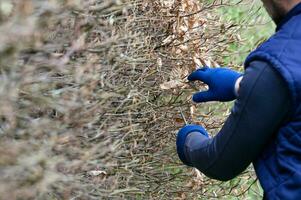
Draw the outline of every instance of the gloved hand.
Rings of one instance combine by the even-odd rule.
[[[183,163],[189,166],[191,166],[191,165],[188,161],[185,155],[185,142],[187,137],[190,133],[197,132],[209,138],[209,136],[207,132],[202,126],[196,125],[185,125],[178,133],[176,142],[177,148],[177,152],[180,159]]]
[[[213,68],[205,67],[200,69],[199,69],[189,75],[188,80],[190,81],[194,81],[198,80],[203,82],[209,86],[209,90],[207,91],[196,93],[193,97],[193,101],[197,103],[212,101],[223,101],[221,102],[231,101],[236,99],[236,94],[235,87],[236,81],[243,75],[235,71],[225,68]]]

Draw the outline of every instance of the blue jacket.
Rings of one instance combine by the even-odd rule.
[[[265,199],[281,199],[290,200],[301,199],[301,3],[295,7],[277,27],[277,32],[267,41],[250,54],[245,63],[246,69],[252,61],[257,60],[268,62],[278,71],[285,81],[288,87],[292,101],[292,105],[290,119],[281,126],[272,141],[267,146],[259,158],[254,163],[255,170],[261,184],[265,192]]]

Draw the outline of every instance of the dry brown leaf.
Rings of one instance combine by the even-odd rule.
[[[93,171],[89,171],[88,174],[88,175],[93,176],[106,175],[108,174],[104,171],[98,170],[91,170]]]
[[[168,90],[178,88],[185,86],[185,83],[181,82],[183,81],[177,80],[171,80],[173,81],[169,81],[164,83],[160,85],[160,88],[163,90]]]
[[[202,67],[203,65],[200,59],[196,57],[193,57],[193,59],[194,63],[198,66],[196,67]]]
[[[169,36],[165,39],[162,41],[162,45],[165,45],[171,43],[174,37],[175,36],[171,35]]]

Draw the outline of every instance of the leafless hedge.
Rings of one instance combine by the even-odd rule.
[[[228,112],[228,106],[219,104],[193,105],[189,97],[200,85],[189,85],[185,79],[188,73],[203,65],[217,66],[226,52],[227,43],[240,40],[235,34],[238,25],[222,23],[218,15],[213,12],[216,7],[223,6],[222,1],[208,3],[195,0],[93,0],[86,1],[66,0],[40,1],[36,0],[1,0],[0,6],[0,199],[122,199],[158,199],[227,198],[231,196],[244,196],[255,181],[250,172],[231,182],[223,183],[209,180],[195,170],[184,167],[178,159],[175,150],[175,136],[178,129],[185,124],[179,112],[184,113],[189,122],[204,125],[213,135],[220,128]]]

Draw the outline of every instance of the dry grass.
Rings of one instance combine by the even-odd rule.
[[[214,8],[222,6],[218,0],[211,4],[188,0],[165,1],[161,0],[93,0],[85,1],[67,0],[63,1],[13,0],[1,0],[0,6],[0,199],[81,199],[124,198],[159,199],[212,198],[243,195],[253,181],[249,172],[229,184],[225,184],[207,179],[195,171],[182,166],[175,152],[175,134],[184,123],[180,116],[181,109],[190,122],[202,124],[213,134],[220,128],[228,111],[227,107],[211,104],[196,106],[191,103],[190,96],[196,86],[187,85],[184,77],[199,65],[209,64],[216,66],[226,51],[225,47],[230,41],[240,40],[235,36],[236,25],[221,23],[219,16],[214,15]]]

